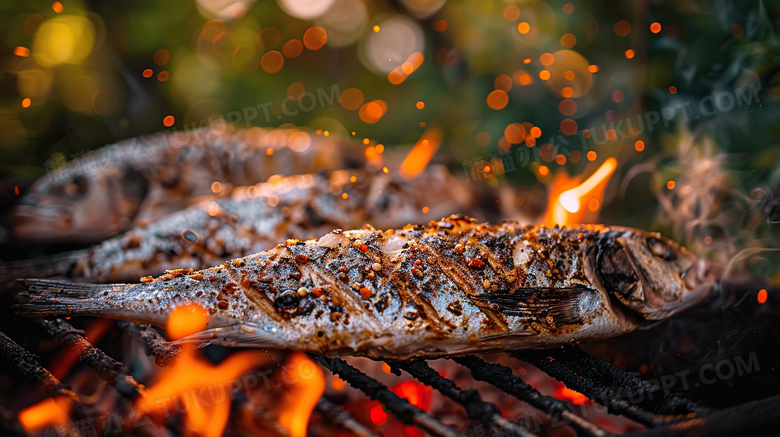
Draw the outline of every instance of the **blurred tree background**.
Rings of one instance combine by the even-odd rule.
[[[719,160],[732,186],[749,197],[752,188],[765,187],[766,199],[747,202],[745,208],[771,209],[780,184],[778,102],[780,91],[780,1],[675,0],[570,2],[531,0],[399,0],[395,1],[313,0],[26,1],[0,1],[2,75],[0,79],[0,165],[7,192],[45,173],[45,162],[62,162],[119,139],[171,129],[190,129],[221,117],[242,126],[305,126],[383,144],[387,149],[416,142],[429,127],[441,128],[444,138],[439,151],[463,177],[496,183],[504,180],[529,192],[542,190],[557,173],[586,174],[610,156],[618,158],[617,183],[603,204],[605,220],[645,227],[666,223],[657,199],[663,195],[675,209],[674,180],[679,191],[697,158]],[[777,238],[770,218],[752,227],[752,238]],[[491,156],[504,158],[485,168],[482,163]]]

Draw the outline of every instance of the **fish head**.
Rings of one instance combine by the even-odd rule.
[[[148,188],[148,182],[140,173],[134,170],[117,166],[80,171],[74,171],[75,161],[52,172],[35,182],[27,193],[23,195],[10,214],[9,222],[17,239],[30,242],[63,243],[75,242],[90,243],[98,242],[115,235],[128,227],[137,213]]]
[[[692,253],[677,243],[658,234],[633,229],[613,227],[606,231],[599,239],[594,252],[594,269],[599,282],[610,298],[630,314],[637,315],[648,321],[661,320],[692,306],[706,297],[714,284],[707,275],[705,263]]]

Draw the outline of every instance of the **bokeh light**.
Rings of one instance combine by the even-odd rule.
[[[94,26],[87,18],[73,15],[61,15],[46,21],[40,25],[34,37],[32,53],[38,63],[43,66],[53,66],[66,63],[77,64],[83,61],[91,52],[94,44],[95,32]]]
[[[554,60],[548,68],[549,76],[544,82],[548,89],[555,94],[567,98],[580,97],[590,92],[593,82],[592,74],[588,69],[589,63],[582,55],[575,51],[571,50],[563,50],[550,54]],[[567,72],[572,72],[574,76],[573,80],[567,79]],[[571,95],[563,92],[565,87],[571,90]]]
[[[404,63],[412,54],[422,52],[424,44],[423,31],[417,23],[404,17],[394,16],[380,22],[381,32],[370,32],[363,41],[361,53],[361,59],[366,67],[376,72],[389,73]],[[410,73],[402,72],[407,75]]]

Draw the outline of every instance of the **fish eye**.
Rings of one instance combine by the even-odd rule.
[[[653,237],[647,238],[647,244],[649,249],[653,255],[666,261],[671,261],[676,259],[675,251],[666,243],[659,239]]]
[[[72,179],[65,184],[63,188],[64,193],[69,196],[79,195],[83,195],[87,192],[88,188],[88,182],[86,178],[80,175],[75,175]]]

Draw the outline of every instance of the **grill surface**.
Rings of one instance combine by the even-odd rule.
[[[572,389],[607,407],[610,413],[625,416],[645,426],[646,431],[629,435],[642,436],[667,435],[730,435],[754,430],[765,430],[780,423],[780,396],[774,396],[719,410],[708,408],[677,393],[665,393],[660,387],[645,380],[637,373],[623,370],[585,352],[576,345],[552,350],[510,352],[511,356],[532,364]],[[580,436],[601,437],[612,435],[602,427],[574,413],[568,402],[545,396],[514,374],[509,367],[488,362],[476,356],[451,357],[451,361],[469,369],[474,380],[486,382],[526,403],[548,417],[558,420]],[[453,380],[443,377],[424,361],[388,362],[394,374],[400,375],[404,371],[422,383],[437,390],[461,406],[465,415],[502,435],[535,436],[533,432],[511,418],[502,417],[497,406],[484,401],[477,390],[460,388]],[[315,361],[372,399],[377,400],[402,423],[418,427],[430,435],[453,437],[462,434],[392,392],[388,387],[338,357],[312,356]],[[121,395],[127,404],[138,396],[140,385],[130,376],[126,367],[89,343],[83,334],[65,320],[38,321],[46,332],[61,343],[75,348],[82,363],[91,367]],[[37,356],[22,347],[0,332],[0,350],[26,378],[33,380],[50,397],[67,397],[74,400],[73,418],[86,418],[99,416],[91,407],[78,401],[78,397],[42,366]],[[117,325],[144,343],[147,354],[155,356],[158,365],[167,365],[174,361],[180,349],[168,343],[152,328],[122,322]],[[324,396],[316,407],[322,418],[359,436],[373,436],[377,434]],[[13,418],[12,414],[5,412],[2,424],[6,435],[25,435]],[[628,396],[640,394],[639,401],[629,401]]]

